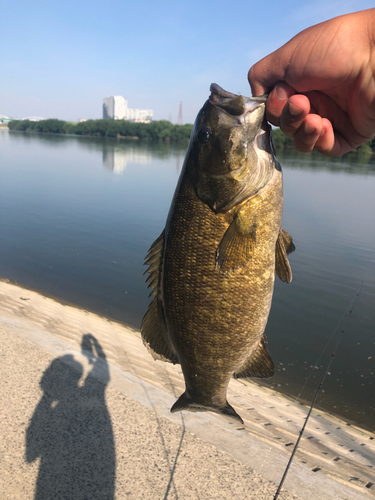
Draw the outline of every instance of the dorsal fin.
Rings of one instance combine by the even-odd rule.
[[[236,378],[256,377],[261,378],[266,378],[270,377],[274,375],[274,365],[271,357],[265,345],[266,341],[264,334],[257,348],[248,361],[246,361],[239,371],[233,375],[235,379]]]
[[[150,275],[145,281],[149,283],[148,288],[153,288],[149,296],[153,295],[157,296],[159,285],[160,275],[162,263],[164,244],[164,233],[165,233],[164,229],[160,236],[154,241],[149,250],[145,259],[145,263],[144,264],[149,266],[144,274],[149,273]]]
[[[149,266],[146,272],[151,274],[146,280],[152,288],[150,295],[155,295],[141,323],[141,331],[143,342],[155,360],[160,360],[178,363],[178,358],[170,342],[164,316],[164,311],[159,292],[160,281],[164,244],[164,230],[161,235],[155,241],[150,248],[146,257],[145,264]]]

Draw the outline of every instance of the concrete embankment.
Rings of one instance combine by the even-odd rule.
[[[1,399],[0,462],[0,497],[8,499],[56,498],[177,499],[243,499],[272,500],[308,411],[307,407],[249,381],[232,380],[227,398],[246,422],[240,426],[212,413],[170,413],[169,409],[184,387],[180,366],[153,361],[143,345],[138,331],[4,280],[0,284]],[[375,498],[375,434],[354,427],[321,411],[313,411],[279,498],[311,500],[340,499],[361,500]]]

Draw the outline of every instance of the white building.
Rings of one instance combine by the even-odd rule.
[[[111,96],[103,99],[103,119],[124,119],[125,114],[127,109],[127,101],[121,96]]]
[[[23,120],[27,120],[35,122],[42,121],[46,119],[42,117],[38,117],[32,116],[30,117],[25,117],[21,119]]]
[[[119,120],[121,119],[129,121],[138,122],[151,122],[153,115],[153,110],[148,110],[132,109],[127,107],[127,102],[124,97],[120,96],[111,96],[103,99],[103,119],[112,119]]]

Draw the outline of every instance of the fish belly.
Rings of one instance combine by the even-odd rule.
[[[216,214],[206,205],[198,199],[188,181],[182,184],[167,225],[163,271],[163,303],[169,336],[180,361],[184,375],[187,389],[200,404],[208,406],[223,405],[226,400],[226,390],[231,376],[242,368],[259,346],[267,321],[272,298],[275,270],[275,244],[281,222],[281,212],[277,214],[277,196],[273,193],[267,204],[251,201],[242,209],[247,210],[257,225],[257,240],[252,257],[243,267],[224,273],[216,268],[216,252],[230,221],[231,214]]]

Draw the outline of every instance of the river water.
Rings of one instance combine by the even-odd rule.
[[[187,148],[92,138],[29,134],[0,130],[0,275],[138,328],[148,305],[148,292],[145,285],[143,259],[150,245],[162,230]],[[293,274],[292,285],[282,284],[277,278],[271,313],[267,327],[268,347],[276,366],[276,375],[263,383],[306,402],[311,400],[344,328],[344,332],[317,403],[318,406],[373,430],[375,419],[375,159],[354,154],[335,159],[290,152],[278,155],[284,174],[284,229],[293,236],[297,251],[289,256]],[[349,319],[334,332],[361,287]]]

